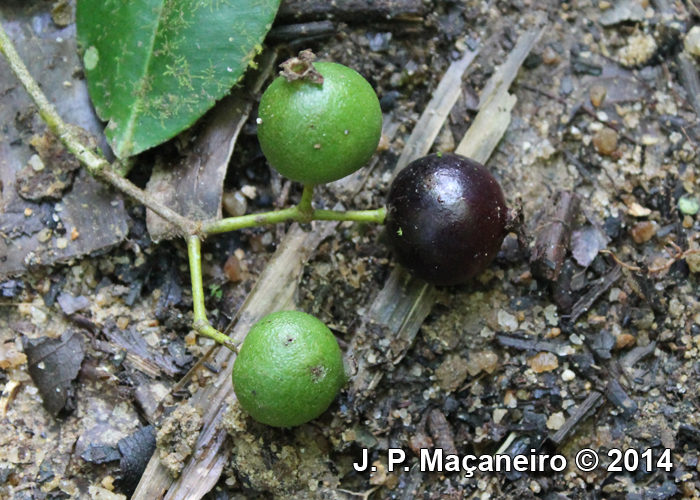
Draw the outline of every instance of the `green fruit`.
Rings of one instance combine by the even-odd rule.
[[[313,65],[323,77],[323,83],[319,84],[303,79],[289,81],[284,77],[277,77],[264,93],[260,101],[258,135],[262,150],[271,165],[284,176],[292,180],[307,184],[319,184],[335,181],[356,171],[368,161],[376,150],[381,134],[382,116],[378,98],[369,83],[357,72],[340,64],[321,62]]]
[[[253,326],[247,336],[235,361],[232,374],[234,390],[243,409],[259,422],[277,427],[290,427],[302,424],[317,417],[326,410],[346,381],[341,351],[333,334],[321,321],[306,313],[293,311],[283,311],[268,315]]]

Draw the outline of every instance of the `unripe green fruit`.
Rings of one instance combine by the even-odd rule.
[[[262,319],[251,328],[235,361],[232,374],[234,390],[242,408],[257,421],[276,427],[290,427],[300,425],[317,417],[326,410],[347,380],[345,373],[341,351],[333,334],[320,320],[303,312],[283,311],[270,314]]]
[[[365,164],[375,152],[381,135],[382,115],[378,99],[370,84],[358,73],[350,68],[336,63],[320,62],[313,65],[325,80],[320,84],[302,79],[291,81],[279,76],[262,95],[259,108],[258,136],[262,150],[271,165],[285,177],[306,184],[320,184],[334,181],[353,173]]]

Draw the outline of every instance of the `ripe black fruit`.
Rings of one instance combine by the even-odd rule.
[[[390,188],[387,200],[386,226],[390,246],[397,261],[413,274],[433,284],[446,286],[460,284],[483,271],[496,255],[507,233],[508,212],[502,190],[496,180],[484,166],[468,158],[453,154],[442,154],[423,157],[411,163],[396,176]]]

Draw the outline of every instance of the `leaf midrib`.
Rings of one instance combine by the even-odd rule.
[[[161,0],[158,8],[157,19],[158,19],[148,48],[148,53],[142,71],[139,84],[135,93],[136,97],[132,105],[132,109],[129,120],[125,129],[121,145],[126,144],[130,146],[129,151],[133,150],[134,145],[132,140],[133,132],[137,117],[140,112],[140,106],[144,98],[145,94],[143,90],[146,83],[151,60],[153,56],[155,43],[156,38],[163,20],[162,16],[164,4],[167,0]],[[118,157],[121,157],[122,151],[116,152]],[[127,156],[131,156],[130,151]]]

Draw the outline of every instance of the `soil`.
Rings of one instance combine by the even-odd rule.
[[[438,289],[436,303],[404,357],[394,364],[392,341],[378,324],[367,328],[369,311],[395,265],[378,226],[344,223],[318,246],[299,277],[296,308],[317,316],[332,329],[342,347],[361,345],[353,352],[384,378],[359,396],[344,390],[324,416],[299,428],[278,431],[254,422],[232,401],[222,425],[229,431],[230,457],[208,499],[281,498],[449,498],[636,499],[700,498],[700,400],[700,311],[697,254],[700,130],[692,87],[679,65],[685,34],[700,22],[698,1],[461,1],[436,0],[429,2],[376,2],[383,15],[358,19],[358,2],[333,2],[335,11],[297,16],[304,22],[330,22],[323,31],[306,37],[287,9],[272,31],[271,40],[286,36],[278,60],[309,47],[320,58],[354,67],[372,84],[399,131],[381,142],[378,161],[359,191],[349,193],[336,183],[317,189],[316,206],[364,209],[381,206],[401,150],[449,65],[469,49],[480,47],[480,53],[464,75],[461,93],[431,151],[453,151],[477,114],[480,92],[532,22],[534,13],[543,11],[549,27],[525,61],[509,91],[517,97],[510,126],[486,165],[501,183],[509,206],[522,205],[530,246],[523,250],[511,234],[489,268],[467,285]],[[143,207],[126,202],[128,236],[120,245],[93,255],[41,268],[0,285],[0,499],[129,498],[153,452],[165,457],[176,476],[193,450],[202,416],[186,404],[189,397],[224,368],[203,359],[214,343],[191,332],[191,300],[186,250],[182,241],[151,242]],[[289,226],[245,230],[212,238],[203,246],[207,306],[213,325],[223,331],[229,325]],[[249,213],[298,203],[302,191],[269,168],[259,150],[254,109],[236,143],[224,190],[243,194]],[[424,472],[418,467],[421,449],[439,449],[446,454],[563,454],[568,466],[559,472]],[[653,460],[621,471],[609,470],[615,450],[652,451]],[[131,180],[144,186],[154,154],[177,156],[176,139],[139,159]],[[602,463],[589,473],[577,467],[573,458],[585,447],[597,451]],[[388,449],[404,449],[407,463],[389,471]],[[365,448],[374,471],[357,472],[352,465],[362,459]],[[64,365],[61,377],[40,377],[35,373]],[[560,244],[558,252],[535,251],[537,244]],[[404,9],[403,14],[387,18],[386,9]],[[45,395],[59,389],[60,398]]]

